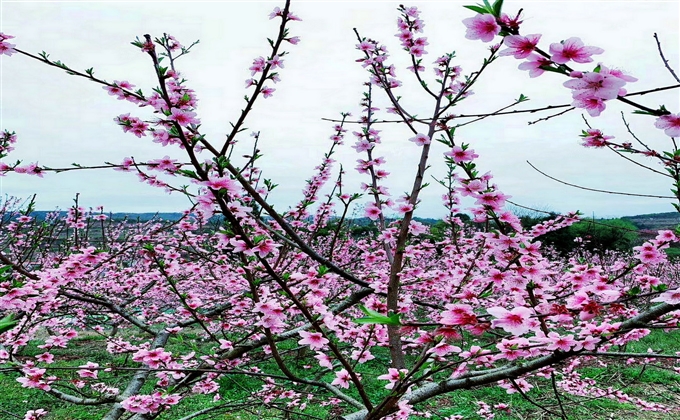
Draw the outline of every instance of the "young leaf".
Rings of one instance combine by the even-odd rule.
[[[488,14],[489,12],[485,9],[481,7],[477,6],[463,6],[463,7],[481,14]]]
[[[363,304],[358,307],[368,316],[361,318],[355,319],[354,322],[361,324],[370,324],[393,325],[397,326],[401,325],[400,318],[399,320],[400,314],[393,314],[389,316],[386,316],[367,308]]]
[[[492,7],[493,13],[495,16],[500,17],[501,11],[503,4],[503,0],[496,0],[493,5]]]

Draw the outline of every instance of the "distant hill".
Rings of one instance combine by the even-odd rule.
[[[155,218],[170,221],[178,221],[183,215],[183,213],[175,212],[166,212],[164,213],[104,213],[114,220],[122,220],[127,218],[129,220],[138,220],[141,222],[145,222]],[[44,220],[47,214],[54,213],[54,211],[34,211],[30,214],[38,220]],[[65,211],[60,211],[60,216],[64,216],[68,213]]]
[[[668,212],[666,213],[659,213],[630,216],[621,217],[621,218],[629,221],[642,230],[654,230],[667,229],[674,230],[680,223],[680,213],[676,212]]]
[[[114,220],[122,220],[126,218],[129,220],[137,220],[144,222],[154,219],[159,219],[169,221],[178,221],[183,215],[183,213],[175,212],[151,213],[126,213],[120,212],[118,213],[104,213]],[[360,226],[364,226],[372,224],[373,221],[365,217],[353,219],[353,224]],[[30,214],[39,220],[44,220],[47,214],[53,213],[53,211],[34,211]],[[414,220],[429,225],[435,224],[438,220],[433,218],[421,218],[415,217]],[[60,211],[60,216],[64,216],[68,213],[65,211]],[[397,219],[388,218],[387,221],[390,222]]]
[[[669,212],[665,213],[659,213],[630,216],[625,216],[620,218],[630,221],[639,229],[644,230],[675,229],[676,226],[680,225],[680,213],[676,212]],[[126,218],[129,220],[137,220],[144,222],[156,218],[168,221],[175,221],[180,219],[183,214],[179,212],[147,213],[132,213],[121,212],[117,213],[106,213],[115,220],[122,220]],[[364,226],[372,224],[371,220],[364,217],[353,219],[353,224],[357,226]],[[439,219],[429,218],[422,218],[414,217],[415,220],[427,225],[434,225]],[[47,214],[53,212],[45,211],[33,211],[32,215],[37,218],[43,220]],[[61,211],[60,214],[65,215],[66,211]],[[388,223],[395,219],[388,218]]]

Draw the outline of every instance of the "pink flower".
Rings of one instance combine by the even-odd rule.
[[[333,385],[340,386],[338,387],[345,388],[349,388],[349,383],[351,378],[347,370],[343,369],[337,372],[336,373],[336,378],[330,383]]]
[[[588,97],[590,98],[576,99],[570,104],[575,107],[584,109],[588,112],[591,117],[595,117],[599,116],[606,107],[603,99],[595,97]]]
[[[451,151],[443,153],[446,156],[451,157],[454,161],[456,163],[468,162],[480,156],[475,153],[473,149],[464,149],[459,146],[454,146]]]
[[[657,297],[651,300],[653,302],[661,302],[666,303],[672,305],[680,304],[680,289],[675,289],[673,290],[669,290],[664,292]]]
[[[473,311],[472,306],[464,304],[446,304],[447,311],[442,312],[440,322],[445,325],[473,325],[477,323],[477,318]]]
[[[552,61],[553,61],[559,64],[565,64],[571,60],[580,63],[587,63],[593,61],[591,55],[604,53],[604,50],[598,47],[589,46],[585,46],[579,37],[573,37],[559,43],[552,43],[549,48]]]
[[[48,412],[46,410],[42,409],[38,409],[36,410],[30,410],[26,412],[24,417],[23,420],[38,420],[43,418],[47,416]]]
[[[413,142],[419,146],[421,146],[432,143],[431,142],[431,140],[427,135],[419,133],[414,137],[410,138],[409,141]]]
[[[2,34],[0,38],[0,55],[6,55],[10,56],[17,51],[13,48],[17,45],[6,42],[5,41],[6,39],[15,38],[12,36]]]
[[[84,369],[78,370],[77,373],[81,378],[90,378],[97,379],[98,377],[98,371],[96,370],[92,370],[89,368],[98,368],[99,364],[91,362],[87,362],[86,365],[79,366],[82,368],[86,368]]]
[[[523,334],[529,331],[531,327],[530,318],[532,314],[532,310],[525,307],[519,307],[515,308],[511,311],[501,307],[487,308],[487,312],[496,318],[492,322],[491,327],[495,328],[499,327],[512,334],[517,335]]]
[[[299,334],[303,339],[298,341],[298,344],[303,345],[308,345],[311,349],[315,350],[319,350],[323,349],[325,345],[330,341],[324,337],[320,332],[311,333],[304,331],[300,331]]]
[[[264,86],[262,90],[261,91],[263,95],[264,98],[268,98],[274,95],[273,94],[273,93],[276,89],[265,86]]]
[[[501,28],[496,21],[496,18],[490,14],[479,14],[471,18],[464,19],[463,22],[467,28],[466,37],[468,39],[474,40],[479,39],[485,42],[490,42],[500,32]]]
[[[508,48],[499,52],[500,57],[501,56],[513,55],[517,59],[522,59],[528,57],[533,52],[541,37],[541,34],[531,34],[526,36],[514,35],[506,36],[503,41]]]
[[[267,240],[262,241],[253,248],[253,251],[257,253],[260,257],[264,257],[277,249],[280,245],[275,244],[274,240],[269,239],[265,239]]]
[[[620,89],[626,84],[625,80],[609,75],[593,72],[586,72],[580,77],[569,80],[562,84],[566,87],[572,89],[572,97],[576,99],[599,98],[604,100],[615,99],[618,95]]]
[[[413,210],[413,205],[409,203],[403,203],[398,206],[397,211],[402,215],[407,213]]]
[[[54,357],[51,353],[47,352],[46,352],[36,356],[36,360],[49,364],[53,362],[54,361]]]
[[[176,108],[171,109],[171,114],[168,118],[168,120],[177,122],[181,126],[187,126],[191,124],[196,124],[196,125],[200,124],[200,120],[196,119],[196,113]]]
[[[273,11],[270,13],[269,18],[270,20],[283,15],[283,11],[279,8],[281,7],[275,7]]]
[[[600,130],[592,129],[586,130],[587,135],[583,135],[584,139],[582,144],[586,147],[592,147],[596,148],[603,147],[607,145],[607,141],[614,138],[613,136],[605,136]]]
[[[294,45],[296,45],[300,42],[300,38],[299,36],[295,36],[293,37],[284,39],[288,42]]]
[[[216,177],[210,177],[209,180],[204,182],[203,184],[208,187],[218,191],[223,189],[229,192],[233,193],[238,190],[238,183],[234,180],[228,177],[220,177],[214,176]]]
[[[460,347],[451,345],[443,341],[442,341],[428,351],[429,353],[433,353],[441,357],[453,352],[455,353],[459,353],[462,351]]]
[[[381,211],[374,203],[370,203],[372,204],[367,205],[364,210],[365,216],[372,220],[377,220],[382,212]]]
[[[676,114],[664,115],[658,118],[655,123],[655,128],[663,129],[665,134],[671,137],[680,137],[680,113]]]
[[[277,55],[275,55],[272,59],[267,62],[271,65],[271,69],[273,69],[278,68],[276,67],[283,68],[284,67],[283,62],[283,60]]]
[[[263,71],[266,66],[266,61],[263,57],[259,57],[255,59],[254,60],[252,66],[248,69],[251,70],[251,76],[253,76],[257,73]]]
[[[384,374],[377,377],[378,380],[386,380],[390,382],[384,387],[387,389],[392,389],[396,383],[403,378],[408,371],[407,369],[403,369],[399,370],[395,368],[389,368],[387,374]]]
[[[541,339],[547,344],[547,349],[553,351],[559,350],[565,352],[569,351],[573,347],[577,346],[578,343],[574,340],[574,335],[561,336],[556,332],[550,332],[547,337]]]
[[[507,196],[500,192],[496,191],[491,191],[481,194],[476,200],[475,204],[486,206],[493,210],[499,210],[505,205],[506,199],[511,198],[510,196]]]
[[[361,43],[356,45],[356,48],[362,51],[370,51],[375,49],[377,47],[376,46],[373,42],[367,41],[362,41]]]
[[[175,173],[178,169],[176,165],[177,160],[173,159],[171,160],[169,156],[165,156],[161,159],[157,159],[149,161],[150,164],[155,165],[156,169],[165,171],[171,173]]]
[[[323,353],[317,353],[314,357],[319,361],[319,365],[322,367],[326,367],[329,369],[333,369],[332,362],[329,356]]]
[[[550,66],[552,63],[552,61],[536,53],[532,53],[527,57],[527,61],[522,63],[517,67],[521,70],[528,70],[530,77],[534,78],[543,74],[545,70],[540,67],[546,66]]]

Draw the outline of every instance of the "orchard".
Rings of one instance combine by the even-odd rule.
[[[680,279],[665,250],[679,241],[679,232],[664,229],[629,252],[593,253],[583,248],[565,257],[542,243],[542,237],[581,220],[575,211],[524,228],[488,168],[480,164],[473,143],[460,137],[470,123],[493,124],[497,117],[515,114],[545,121],[580,112],[583,125],[568,133],[594,153],[615,153],[664,177],[676,210],[680,211],[680,110],[650,104],[655,94],[680,88],[680,82],[657,37],[658,52],[671,84],[635,91],[637,76],[618,69],[623,63],[598,62],[605,50],[574,35],[561,41],[523,32],[524,12],[485,2],[458,9],[466,29],[462,42],[475,43],[487,54],[476,68],[460,68],[455,53],[430,51],[421,10],[399,4],[391,47],[354,29],[357,65],[366,71],[360,113],[344,112],[329,124],[327,149],[303,186],[300,202],[283,211],[270,198],[278,186],[261,165],[260,133],[247,127],[258,103],[277,100],[276,85],[286,83],[286,67],[306,40],[295,33],[304,22],[287,0],[268,15],[279,27],[247,69],[243,105],[222,139],[204,133],[199,100],[181,66],[200,45],[167,34],[140,34],[132,43],[130,59],[146,63],[156,85],[141,89],[123,78],[105,81],[93,68],[75,69],[46,53],[22,49],[20,37],[0,33],[0,51],[7,67],[17,60],[31,60],[101,87],[102,100],[127,101],[129,112],[110,116],[121,131],[157,146],[157,158],[57,168],[12,158],[13,147],[26,140],[6,126],[0,138],[0,174],[59,178],[59,172],[120,171],[189,202],[181,220],[114,221],[103,208],[83,206],[79,195],[66,215],[55,212],[42,219],[34,211],[41,199],[4,199],[0,211],[0,381],[47,398],[27,400],[22,413],[7,409],[0,394],[0,418],[59,419],[56,408],[66,406],[83,418],[148,420],[153,419],[264,418],[411,419],[515,418],[518,401],[529,402],[543,418],[584,418],[573,410],[585,400],[615,401],[641,411],[674,417],[680,405],[630,394],[586,374],[587,367],[624,363],[628,366],[660,365],[671,375],[680,375],[680,348],[630,349],[654,334],[676,335],[680,319]],[[477,115],[465,107],[476,86],[492,82],[494,65],[512,59],[518,67],[513,77],[531,81],[545,78],[571,94],[571,104],[527,109],[524,94],[500,109]],[[404,167],[411,179],[396,192],[388,191],[385,150],[395,144],[418,156],[417,167]],[[436,190],[445,211],[444,228],[434,229],[414,219],[431,190]],[[612,104],[624,104],[628,138],[618,138],[597,122]],[[414,80],[428,100],[413,111],[399,89]],[[627,123],[632,116],[652,127],[655,142],[636,134]],[[384,139],[383,126],[398,126],[403,135]],[[357,218],[368,218],[371,228],[359,232],[354,224]],[[407,57],[410,65],[398,69],[391,54]],[[363,180],[359,185],[348,181],[348,171],[357,171]],[[345,163],[335,159],[347,148],[354,157]],[[168,158],[168,150],[182,151],[183,159]]]

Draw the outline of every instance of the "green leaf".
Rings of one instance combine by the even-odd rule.
[[[498,17],[500,16],[502,7],[503,5],[503,0],[496,0],[493,5],[492,8],[493,10],[493,14]]]
[[[665,284],[660,284],[656,286],[652,286],[652,290],[660,292],[663,292],[667,290],[668,288],[669,287]]]
[[[1,334],[14,328],[18,323],[18,321],[14,320],[14,315],[10,314],[1,319],[0,320],[0,334]]]
[[[363,305],[359,305],[359,308],[368,316],[361,318],[355,319],[354,322],[361,324],[371,324],[392,325],[397,326],[401,325],[400,318],[400,314],[393,314],[389,316],[386,316],[367,308]]]
[[[177,172],[187,177],[194,179],[199,179],[198,175],[194,172],[195,171],[181,169],[177,171]]]
[[[481,14],[488,14],[489,12],[485,9],[483,7],[475,6],[463,6],[463,7]]]
[[[594,69],[593,72],[598,73],[600,73],[601,69],[601,65],[598,64]]]

